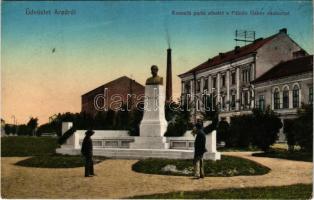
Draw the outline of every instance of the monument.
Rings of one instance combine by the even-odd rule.
[[[144,113],[143,118],[140,125],[140,137],[135,137],[134,143],[131,143],[130,146],[131,149],[168,149],[169,145],[166,141],[164,134],[167,129],[167,122],[165,118],[165,114],[164,110],[165,104],[165,92],[163,84],[163,78],[158,75],[158,68],[155,64],[151,68],[151,72],[152,76],[146,80],[145,90],[144,109]]]
[[[94,149],[93,154],[99,156],[104,156],[109,158],[130,159],[161,158],[174,159],[193,159],[194,153],[194,143],[195,137],[191,134],[191,130],[187,131],[182,137],[164,137],[168,125],[165,116],[165,101],[166,93],[163,84],[163,78],[158,75],[158,67],[154,65],[151,68],[152,77],[151,77],[146,80],[144,105],[144,113],[143,118],[140,124],[140,132],[139,136],[130,136],[127,130],[95,130],[95,133],[92,137]],[[85,134],[86,130],[77,130],[67,139],[66,143],[56,150],[57,153],[72,155],[80,155],[81,144]],[[216,151],[216,132],[215,130],[206,135],[206,147],[208,151],[204,155],[204,159],[219,160],[221,157],[220,153]],[[71,130],[72,124],[71,122],[62,122],[62,133],[64,134]]]

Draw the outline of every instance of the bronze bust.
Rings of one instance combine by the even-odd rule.
[[[151,68],[151,71],[152,77],[148,78],[146,81],[146,85],[163,85],[163,78],[157,75],[158,71],[158,67],[155,65],[154,64]]]

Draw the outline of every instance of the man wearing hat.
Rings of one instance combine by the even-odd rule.
[[[91,137],[94,133],[94,131],[93,130],[89,130],[87,131],[86,131],[84,139],[82,143],[82,147],[81,152],[82,154],[85,158],[85,177],[91,177],[95,175],[94,172],[93,161],[92,156],[93,158],[93,146],[92,142]]]
[[[204,178],[205,174],[204,173],[204,169],[203,154],[207,151],[206,146],[206,138],[205,133],[203,129],[203,122],[201,119],[197,119],[197,124],[196,122],[195,127],[193,130],[193,135],[196,134],[196,137],[194,145],[195,150],[194,153],[194,162],[195,178]]]

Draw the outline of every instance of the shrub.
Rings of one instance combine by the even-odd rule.
[[[180,108],[178,104],[177,104],[173,102],[171,104],[167,103],[165,107],[166,117],[166,118],[168,122],[167,132],[166,130],[165,136],[180,136],[184,135],[185,132],[193,126],[190,122],[190,111],[188,110],[186,105],[182,105]]]
[[[296,144],[295,131],[293,130],[293,126],[294,120],[292,119],[285,119],[284,122],[284,132],[286,136],[288,147],[290,151],[293,151]]]
[[[241,115],[239,116],[235,116],[231,118],[230,129],[230,133],[227,142],[228,147],[233,147],[248,148],[250,145],[252,140],[253,124],[253,115]]]
[[[275,142],[278,138],[278,133],[279,131],[282,127],[282,123],[279,117],[277,117],[273,111],[268,107],[264,112],[261,111],[257,109],[253,110],[253,127],[251,127],[253,131],[251,132],[253,133],[252,138],[252,144],[260,148],[264,151],[268,151],[271,145],[275,143]]]
[[[312,152],[313,150],[313,114],[312,105],[303,105],[303,106],[298,112],[298,117],[293,123],[292,131],[294,132],[296,141],[297,144],[300,145],[301,149],[308,152]]]
[[[228,146],[229,141],[228,141],[231,136],[230,133],[230,128],[229,123],[223,120],[224,121],[220,121],[217,128],[217,141],[222,141],[226,142],[226,146]]]

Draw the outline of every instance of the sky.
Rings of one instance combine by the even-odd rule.
[[[1,117],[8,123],[13,123],[14,116],[19,124],[27,122],[30,117],[38,117],[40,124],[48,122],[48,118],[56,113],[71,112],[81,112],[81,95],[107,82],[124,75],[128,76],[143,84],[150,75],[150,66],[154,64],[160,67],[159,74],[165,78],[166,62],[166,50],[170,44],[172,50],[173,86],[174,97],[178,97],[180,93],[180,79],[176,76],[196,66],[219,53],[231,50],[236,46],[235,39],[235,30],[248,30],[256,32],[256,38],[267,37],[276,33],[282,28],[287,28],[290,37],[309,53],[313,54],[312,1],[176,1],[113,1],[4,1],[1,5]],[[29,15],[30,10],[50,10],[51,15]],[[66,9],[75,10],[75,15],[58,15],[53,12]],[[225,15],[193,15],[201,11],[207,13],[211,11],[222,11]],[[288,15],[267,15],[268,11],[284,12]],[[246,12],[248,15],[234,15],[231,11]],[[264,12],[264,15],[251,15],[250,11]],[[191,15],[178,15],[184,12],[191,12]]]

